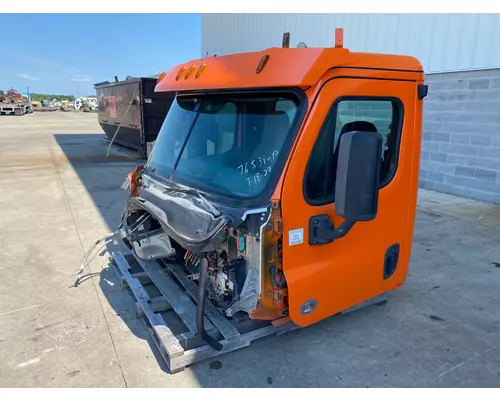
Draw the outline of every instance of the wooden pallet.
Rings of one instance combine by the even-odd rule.
[[[152,338],[171,373],[181,372],[188,365],[249,346],[252,341],[271,335],[280,334],[300,328],[291,321],[277,327],[267,321],[238,320],[237,318],[229,319],[220,314],[210,300],[205,300],[205,329],[214,339],[219,340],[223,347],[221,351],[215,350],[198,337],[196,325],[196,305],[198,285],[194,282],[187,279],[187,275],[180,264],[161,264],[156,261],[146,262],[138,258],[134,251],[123,252],[111,247],[112,266],[121,280],[123,286],[129,289],[135,301],[137,312],[145,324]],[[148,292],[157,292],[156,296],[151,296]]]

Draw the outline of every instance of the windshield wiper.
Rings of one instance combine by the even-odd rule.
[[[203,103],[203,99],[202,99],[199,105],[190,127],[179,150],[179,153],[176,159],[172,168],[172,172],[170,174],[169,179],[173,179],[172,178],[177,168],[186,146],[191,136],[192,132],[201,112],[201,107]]]

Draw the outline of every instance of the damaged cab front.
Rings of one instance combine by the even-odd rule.
[[[281,267],[281,233],[274,228],[276,220],[276,206],[273,213],[271,200],[296,135],[303,106],[300,95],[294,91],[262,92],[256,93],[185,94],[177,96],[167,116],[145,167],[130,177],[131,193],[122,222],[128,244],[141,259],[181,263],[189,279],[197,281],[200,277],[200,266],[203,259],[207,259],[207,296],[223,314],[230,317],[239,312],[250,313],[254,318],[272,319],[286,314],[286,284]]]

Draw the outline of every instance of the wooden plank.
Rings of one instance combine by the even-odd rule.
[[[169,302],[173,309],[190,331],[195,332],[197,331],[196,322],[196,309],[195,305],[184,291],[180,289],[178,285],[168,276],[160,265],[155,261],[145,262],[138,257],[134,255],[137,261],[143,269],[149,276],[161,293],[167,300]],[[207,331],[214,328],[205,316],[205,328]]]
[[[172,309],[171,305],[170,305],[165,297],[161,296],[153,298],[152,298],[149,303],[149,304],[154,313],[169,311],[168,310]]]
[[[128,285],[124,276],[122,272],[116,263],[117,262],[111,262],[110,264],[112,268],[115,272],[120,282],[122,289],[124,289],[128,288]]]
[[[220,332],[225,339],[229,339],[240,336],[240,334],[236,328],[222,315],[218,311],[210,300],[206,298],[205,303],[205,315],[210,319],[213,324]],[[182,269],[181,265],[172,263],[166,263],[167,268],[169,269],[184,287],[193,301],[197,303],[198,292],[199,288],[197,284],[187,279],[187,276]]]
[[[142,285],[151,284],[152,282],[149,276],[144,272],[139,272],[141,273],[137,273],[131,274],[132,278],[134,278],[138,280]],[[122,287],[126,288],[128,285],[126,278],[122,276],[121,279]]]
[[[132,277],[138,279],[143,285],[148,284],[152,282],[150,277],[144,272],[137,272],[139,273],[135,273],[131,274]]]
[[[276,334],[283,333],[288,330],[297,329],[296,325],[292,323],[288,323],[277,328],[271,325],[245,333],[236,338],[221,341],[223,348],[220,352],[207,345],[201,346],[184,352],[184,354],[170,360],[170,365],[172,369],[180,368],[217,356],[247,347],[255,340],[268,336]]]
[[[125,259],[121,252],[112,252],[112,256],[120,272],[122,277],[129,287],[137,301],[146,301],[146,302],[150,300],[149,296],[141,284],[138,280],[132,277],[129,271],[130,267],[128,263]]]
[[[175,336],[175,337],[183,347],[185,349],[189,349],[193,347],[193,343],[192,342],[198,339],[198,341],[200,340],[197,336],[197,334],[193,332],[188,332],[180,334],[179,334]],[[205,344],[204,342],[201,344]]]
[[[169,303],[165,300],[163,301],[154,303],[150,302],[148,302],[150,308],[153,313],[159,313],[171,310],[171,307]],[[135,302],[136,308],[136,310],[139,316],[143,316],[145,314],[144,313],[141,307],[138,302]]]
[[[170,371],[170,358],[161,343],[159,338],[154,331],[146,317],[144,315],[140,318],[142,319],[153,342],[157,348],[162,358],[165,362]]]
[[[141,284],[137,279],[132,277],[129,271],[130,267],[123,255],[119,252],[112,252],[112,256],[136,299],[136,304],[141,309],[143,317],[147,319],[154,333],[158,338],[164,350],[171,357],[177,356],[183,354],[184,350],[167,325],[161,316],[153,312],[149,304],[151,300]]]
[[[154,332],[157,336],[163,348],[166,352],[170,358],[176,357],[183,354],[184,350],[167,325],[161,316],[152,312],[147,302],[140,301],[139,304],[141,307]]]

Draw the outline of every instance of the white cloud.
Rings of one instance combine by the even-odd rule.
[[[87,75],[74,75],[71,79],[71,81],[78,82],[87,82],[91,81],[91,77]]]
[[[40,78],[32,76],[31,76],[27,74],[21,73],[17,74],[18,77],[23,78],[29,80],[37,80]]]

